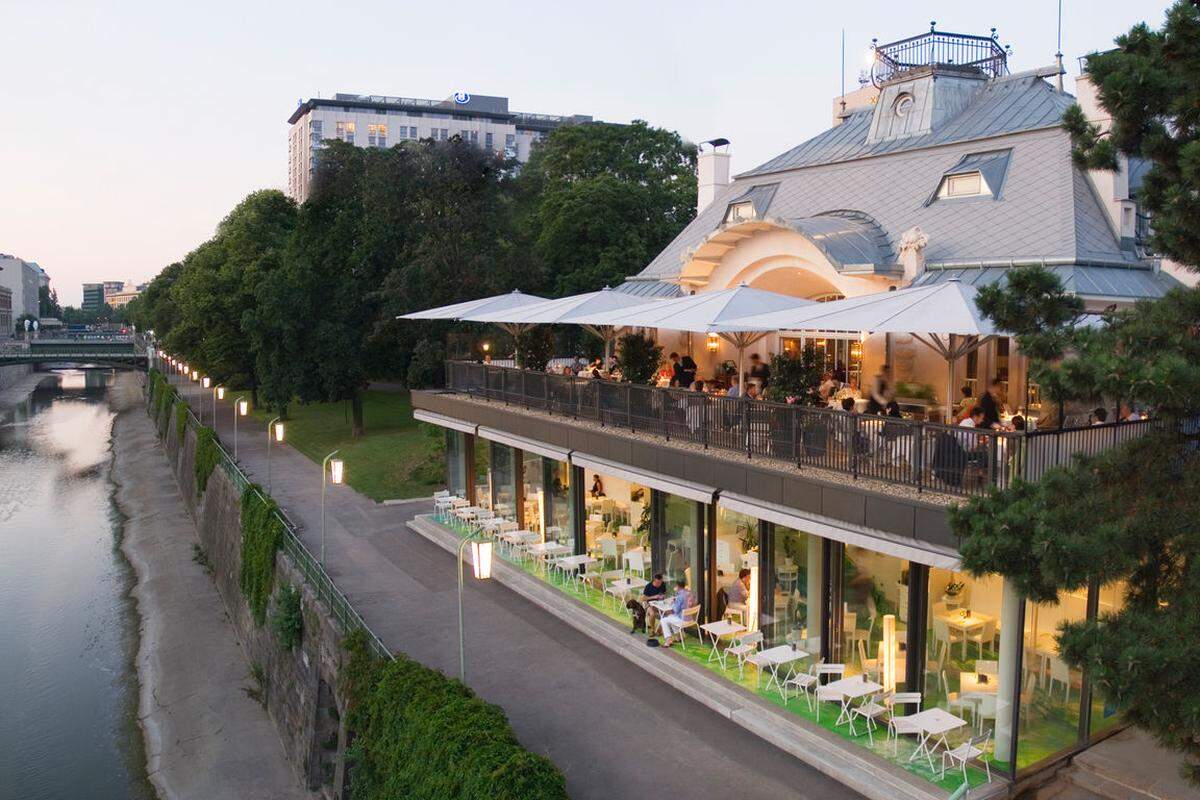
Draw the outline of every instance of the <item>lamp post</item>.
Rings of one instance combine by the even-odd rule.
[[[203,376],[201,383],[203,389],[208,390],[211,386],[211,378],[208,376]],[[204,395],[202,393],[201,398],[201,420],[203,420],[203,399]],[[214,423],[214,430],[215,428],[215,400],[213,405]]]
[[[248,415],[248,402],[244,398],[244,394],[235,400],[234,407],[235,411],[234,416],[234,460],[237,461],[238,441],[238,417]]]
[[[267,434],[267,441],[268,445],[267,450],[268,494],[272,493],[273,484],[272,479],[271,460],[272,442],[282,444],[284,440],[284,424],[278,416],[268,423]]]
[[[325,494],[328,476],[329,482],[336,484],[344,483],[344,462],[340,459],[332,459],[340,450],[334,450],[323,459],[322,466],[321,518],[321,547],[320,560],[323,568],[325,564],[326,519],[325,504]],[[327,472],[326,465],[330,466]]]
[[[492,544],[490,540],[475,538],[467,538],[461,542],[457,552],[458,578],[458,606],[459,628],[460,681],[465,684],[465,636],[463,602],[463,559],[464,551],[468,544],[471,545],[473,573],[475,578],[481,580],[491,579]]]

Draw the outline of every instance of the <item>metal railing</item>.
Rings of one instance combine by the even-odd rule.
[[[818,469],[951,495],[972,496],[1008,486],[1017,479],[1039,480],[1051,467],[1069,464],[1076,456],[1096,454],[1162,426],[1156,420],[1034,432],[1000,432],[905,419],[713,395],[681,389],[661,388],[464,362],[446,364],[447,390],[557,415],[744,455],[786,462],[800,469]]]
[[[347,634],[359,628],[365,632],[373,652],[377,657],[393,660],[394,656],[381,639],[368,625],[349,599],[335,584],[318,560],[304,544],[297,532],[297,528],[277,505],[274,513],[283,531],[282,550],[332,616]],[[251,488],[265,503],[271,499],[258,484],[253,483],[217,438],[213,439],[219,455],[218,463],[240,493]],[[204,426],[189,405],[187,415],[193,430]],[[171,389],[176,399],[186,402],[173,385]],[[148,411],[152,412],[153,406],[148,406]]]
[[[1008,53],[995,39],[994,29],[991,37],[937,31],[931,26],[930,32],[884,44],[875,47],[876,62],[872,75],[879,82],[885,81],[894,75],[917,67],[939,64],[949,64],[977,69],[990,77],[998,77],[1008,73],[1007,61]]]

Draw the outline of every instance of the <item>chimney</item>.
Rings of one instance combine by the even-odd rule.
[[[698,161],[697,165],[698,181],[697,214],[702,213],[714,200],[719,191],[730,184],[729,141],[722,137],[698,144]]]

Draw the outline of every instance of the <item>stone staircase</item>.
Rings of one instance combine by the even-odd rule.
[[[1052,781],[1039,787],[1028,795],[1032,800],[1200,800],[1200,788],[1188,785],[1179,774],[1179,757],[1160,748],[1145,734],[1131,728],[1117,734],[1076,756],[1070,765],[1059,772]]]

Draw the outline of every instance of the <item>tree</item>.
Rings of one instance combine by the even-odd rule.
[[[810,406],[825,405],[820,393],[821,378],[823,373],[823,364],[813,345],[807,345],[799,355],[792,355],[785,352],[775,355],[770,365],[771,379],[765,394],[767,400]]]
[[[618,338],[616,359],[618,368],[624,381],[641,384],[648,384],[654,379],[662,359],[663,347],[642,333],[628,333]]]
[[[561,295],[590,291],[620,284],[627,276],[639,272],[694,217],[696,190],[696,149],[675,133],[655,128],[640,120],[628,125],[597,123],[557,128],[536,147],[518,178],[518,194],[522,199],[519,225],[523,236],[541,263],[538,286],[527,282],[529,288],[543,288]]]
[[[126,306],[127,313],[131,322],[143,331],[153,330],[158,338],[163,339],[178,322],[179,311],[170,295],[171,288],[182,272],[183,262],[176,262],[162,269],[150,282],[146,289]]]
[[[39,309],[38,316],[44,318],[59,318],[62,313],[62,309],[58,302],[56,291],[48,286],[44,285],[39,287]]]
[[[554,349],[555,341],[553,332],[549,326],[543,325],[537,325],[519,333],[515,338],[515,358],[517,365],[522,368],[537,371],[544,371],[549,362],[554,356]]]

